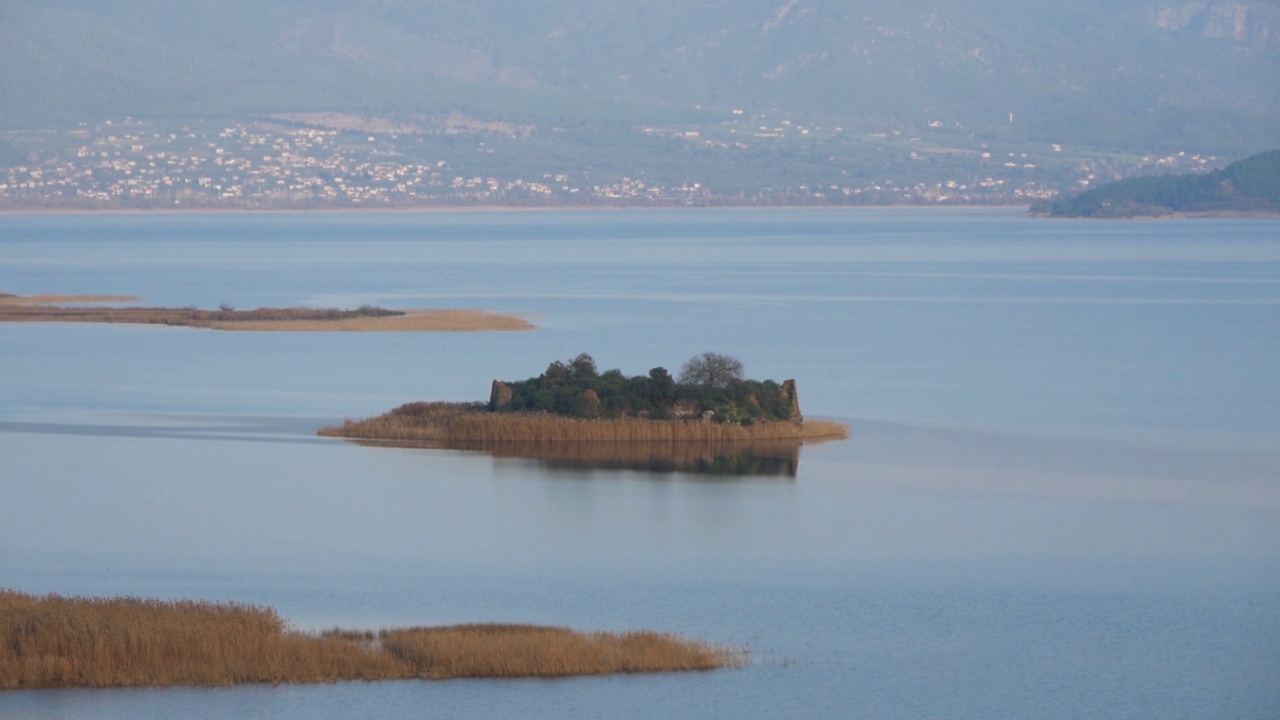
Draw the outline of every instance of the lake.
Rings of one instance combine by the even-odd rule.
[[[1251,219],[1090,223],[1029,220],[1018,209],[314,214],[10,215],[0,219],[0,292],[138,295],[146,305],[478,308],[527,314],[541,329],[510,334],[245,333],[144,326],[0,324],[0,586],[26,592],[231,600],[270,605],[302,629],[514,620],[594,630],[648,628],[750,647],[752,666],[708,673],[545,680],[420,682],[200,689],[0,692],[0,718],[172,718],[488,717],[1274,718],[1280,715],[1280,224]],[[409,400],[486,400],[492,379],[523,379],[582,352],[631,376],[711,350],[741,358],[750,378],[796,379],[804,414],[849,423],[850,440],[802,447],[783,472],[723,476],[672,469],[597,467],[485,452],[369,447],[314,436],[319,426],[380,413]]]

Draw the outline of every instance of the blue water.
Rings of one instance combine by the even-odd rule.
[[[146,305],[473,307],[530,314],[539,331],[460,334],[233,333],[147,326],[0,325],[0,586],[31,592],[199,598],[269,603],[303,629],[507,620],[601,629],[652,628],[751,647],[751,667],[714,673],[542,681],[351,684],[309,687],[0,693],[0,718],[467,716],[513,717],[1270,718],[1280,716],[1280,316],[1280,234],[1273,220],[1092,223],[1032,221],[1013,211],[864,210],[282,215],[6,216],[0,223],[0,292],[140,295]],[[493,378],[522,378],[583,351],[632,375],[708,350],[739,356],[751,377],[796,378],[805,414],[848,421],[851,440],[803,448],[796,477],[707,481],[697,476],[564,468],[477,453],[359,447],[312,436],[319,425],[381,412],[408,399],[483,399]]]

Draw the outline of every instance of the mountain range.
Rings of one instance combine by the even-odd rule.
[[[1235,156],[1280,143],[1280,3],[1238,0],[888,0],[657,0],[641,3],[612,0],[474,0],[465,3],[428,0],[8,0],[0,8],[0,126],[27,128],[113,117],[229,117],[263,113],[340,111],[392,116],[461,110],[480,117],[552,125],[684,121],[733,112],[778,112],[872,131],[933,124],[980,135],[996,134],[1142,151],[1193,148]]]

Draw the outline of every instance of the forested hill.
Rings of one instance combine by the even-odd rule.
[[[1094,218],[1154,217],[1182,213],[1247,212],[1280,212],[1280,150],[1271,150],[1234,163],[1221,170],[1202,174],[1161,176],[1133,178],[1103,185],[1070,197],[1039,203],[1032,207],[1033,214],[1055,217]]]

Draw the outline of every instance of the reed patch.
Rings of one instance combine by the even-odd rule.
[[[573,418],[541,413],[491,413],[483,403],[414,402],[406,404],[382,415],[362,420],[347,420],[341,425],[322,428],[319,435],[367,440],[437,442],[443,447],[461,447],[475,443],[715,443],[778,440],[815,440],[848,438],[848,426],[833,421],[817,420],[761,422],[748,425],[677,419],[664,420],[630,417],[604,418]]]
[[[480,624],[433,628],[414,628],[386,631],[378,634],[381,647],[401,660],[411,663],[419,676],[434,679],[481,677],[551,677],[629,673],[708,670],[745,663],[745,654],[667,634],[645,631],[614,633],[582,633],[565,628],[522,625]]]
[[[0,690],[75,687],[210,686],[255,683],[313,683],[359,680],[538,677],[702,670],[740,666],[748,661],[744,649],[715,645],[656,632],[591,633],[529,625],[474,625],[370,631],[337,629],[319,634],[294,630],[270,608],[246,604],[142,599],[38,596],[0,589]]]

